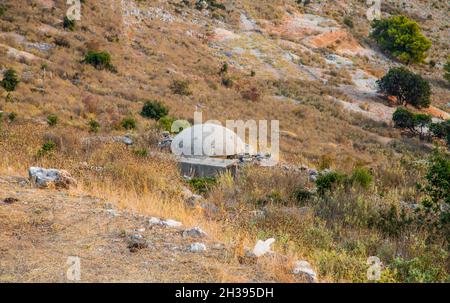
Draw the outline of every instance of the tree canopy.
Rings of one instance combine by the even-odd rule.
[[[387,19],[375,20],[372,25],[373,30],[370,36],[375,39],[382,50],[390,53],[395,57],[400,60],[407,63],[415,63],[422,62],[426,57],[426,53],[430,48],[432,44],[421,32],[418,23],[406,17],[407,16],[394,16]]]
[[[405,68],[400,67],[390,69],[386,75],[377,81],[380,91],[385,94],[396,97],[398,102],[402,105],[410,104],[418,108],[429,107],[430,103],[431,89],[430,84],[419,75],[413,73]]]

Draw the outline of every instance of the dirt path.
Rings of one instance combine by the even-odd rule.
[[[21,282],[67,282],[68,256],[80,257],[81,269],[81,282],[206,282],[231,281],[254,282],[271,281],[258,264],[241,265],[226,248],[207,239],[185,238],[182,234],[183,228],[172,228],[149,224],[148,217],[113,210],[101,200],[91,196],[72,195],[65,191],[33,189],[20,178],[0,176],[0,282],[16,281]],[[129,236],[139,234],[148,242],[148,247],[131,252],[129,248]],[[187,247],[193,242],[204,242],[208,248],[205,252],[190,252]]]

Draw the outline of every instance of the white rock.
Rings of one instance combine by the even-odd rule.
[[[112,217],[116,217],[120,216],[120,213],[113,209],[107,209],[106,212]]]
[[[203,231],[200,227],[193,227],[195,228],[188,229],[184,231],[183,232],[183,237],[196,237],[198,238],[207,237],[207,233]]]
[[[155,217],[151,217],[148,222],[150,222],[148,223],[154,225],[158,224],[161,224],[161,220]]]
[[[294,268],[292,273],[296,275],[303,276],[310,282],[313,283],[317,282],[317,275],[315,271],[314,271],[308,261],[300,260],[295,262]]]
[[[161,221],[161,223],[160,224],[164,226],[171,227],[181,227],[182,225],[182,223],[171,219],[166,219],[168,220]]]
[[[258,240],[252,252],[256,257],[258,257],[262,256],[267,253],[270,253],[271,251],[271,245],[275,242],[275,238],[271,238],[264,241]]]
[[[67,188],[71,185],[76,185],[76,181],[67,171],[63,170],[51,169],[47,169],[39,167],[30,167],[28,173],[29,171],[29,178],[32,183],[39,187],[47,187],[51,184],[53,184],[57,187]]]
[[[196,242],[197,243],[194,243],[190,244],[188,250],[191,252],[202,252],[207,250],[207,248],[205,244]]]

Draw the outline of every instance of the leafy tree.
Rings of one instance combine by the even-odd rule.
[[[444,77],[449,83],[450,81],[450,55],[447,60],[447,62],[444,66]]]
[[[370,36],[375,39],[383,51],[387,51],[400,60],[409,63],[422,62],[426,57],[425,52],[429,50],[431,46],[431,42],[421,33],[419,25],[415,21],[411,20],[405,16],[394,16],[387,19],[375,20],[372,25],[373,30]]]
[[[424,136],[424,128],[430,125],[432,121],[432,117],[430,115],[424,114],[415,114],[414,117],[414,127],[417,128],[417,127],[421,130],[419,131],[421,136]]]
[[[395,96],[400,104],[403,105],[410,104],[418,108],[425,107],[429,107],[430,103],[431,89],[430,84],[419,75],[416,74],[402,67],[390,69],[388,73],[377,82],[378,85],[381,92],[388,95]]]
[[[394,125],[396,128],[407,129],[414,131],[414,114],[405,108],[401,107],[394,112],[393,117]]]
[[[15,90],[17,86],[20,81],[16,72],[16,71],[12,69],[9,69],[5,71],[3,75],[3,79],[1,82],[2,87],[8,92],[13,91]]]
[[[167,116],[169,112],[169,109],[164,105],[160,102],[156,101],[147,101],[144,105],[142,109],[141,115],[144,117],[156,120],[158,120],[165,116]]]
[[[445,139],[447,142],[447,144],[450,148],[450,120],[446,120],[448,121],[444,121],[435,123],[431,123],[429,127],[431,132],[433,136],[440,139]]]

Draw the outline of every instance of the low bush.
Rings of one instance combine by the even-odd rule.
[[[142,109],[141,114],[143,117],[153,119],[158,121],[159,120],[163,117],[168,115],[169,111],[169,110],[165,105],[158,101],[146,101]]]

